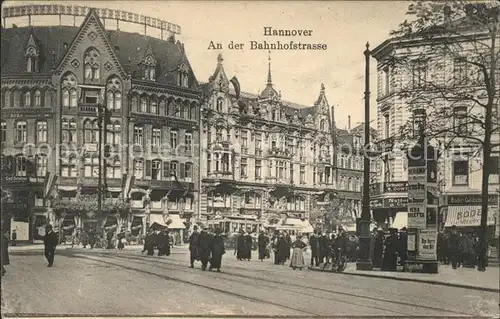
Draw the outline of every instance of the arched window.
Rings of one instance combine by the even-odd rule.
[[[108,130],[107,135],[107,143],[114,145],[119,145],[121,142],[121,127],[120,122],[116,121],[114,123],[110,124],[107,125]]]
[[[325,120],[323,119],[321,119],[320,124],[320,130],[324,131],[325,129]]]
[[[147,97],[141,97],[141,109],[140,111],[144,113],[147,113],[148,111],[148,101]]]
[[[67,89],[63,89],[62,94],[62,106],[65,107],[69,107],[70,103],[70,95]]]
[[[223,112],[223,100],[224,99],[221,98],[217,99],[216,111],[217,110],[219,112]]]
[[[34,106],[36,107],[40,107],[42,105],[41,102],[41,92],[38,90],[36,90],[34,96]]]
[[[178,85],[182,87],[187,87],[189,86],[188,73],[185,71],[180,71],[178,74]]]
[[[92,123],[88,119],[84,121],[84,142],[87,143],[91,143],[93,142]]]
[[[76,107],[78,100],[78,95],[77,91],[78,85],[76,76],[72,73],[67,73],[63,78],[61,83],[62,91],[62,107]]]
[[[4,93],[4,106],[6,107],[10,107],[12,106],[11,99],[11,94],[10,90],[5,90]]]
[[[27,49],[25,54],[26,58],[27,66],[26,64],[27,70],[27,72],[38,72],[38,52],[35,47],[31,46],[30,45]]]
[[[31,93],[28,91],[24,93],[24,106],[26,107],[30,107],[31,105]]]
[[[44,177],[46,175],[48,162],[47,156],[44,154],[38,154],[36,158],[36,176],[40,177]]]
[[[70,92],[70,107],[77,107],[78,98],[77,97],[77,93],[76,89],[72,89]]]
[[[107,106],[108,110],[120,110],[121,108],[122,101],[121,100],[121,82],[117,77],[113,77],[108,80],[107,87]]]
[[[98,120],[94,120],[92,124],[92,142],[95,143],[99,143],[100,139],[99,134],[100,133]]]
[[[152,97],[150,103],[150,110],[151,114],[159,114],[158,109],[156,97]]]
[[[92,48],[86,52],[84,57],[85,73],[85,79],[88,80],[99,80],[100,78],[100,55],[98,51],[96,49]]]
[[[139,112],[140,112],[140,106],[139,101],[137,96],[133,96],[131,101],[132,107],[132,111]]]

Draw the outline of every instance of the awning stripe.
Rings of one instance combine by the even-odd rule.
[[[448,212],[446,218],[445,227],[450,227],[454,225],[457,227],[479,227],[481,219],[481,206],[475,205],[468,206],[448,206]],[[488,214],[487,225],[490,226],[495,225],[495,216],[497,212],[497,208],[494,206],[488,206]]]

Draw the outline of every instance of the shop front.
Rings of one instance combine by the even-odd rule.
[[[445,198],[446,206],[443,210],[445,221],[444,225],[445,229],[455,225],[461,233],[479,233],[482,213],[481,210],[481,202],[482,198],[480,194],[471,195],[461,194],[459,195],[446,195]],[[487,233],[488,238],[491,239],[494,237],[496,224],[499,217],[498,208],[498,194],[490,194],[488,200]]]

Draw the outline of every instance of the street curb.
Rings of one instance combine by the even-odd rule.
[[[413,278],[408,278],[392,276],[383,275],[383,276],[372,274],[357,273],[345,272],[336,273],[334,274],[339,274],[356,276],[373,278],[386,279],[390,279],[400,281],[413,282],[424,283],[428,284],[445,286],[459,288],[470,289],[489,292],[496,292],[500,293],[500,289],[484,287],[480,287],[476,286],[460,284],[430,280],[419,279]],[[329,272],[324,270],[307,267],[310,271],[324,272]]]

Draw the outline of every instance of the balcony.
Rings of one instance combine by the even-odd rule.
[[[234,179],[234,175],[233,172],[229,171],[215,171],[208,173],[208,178],[212,179],[225,180],[232,180]]]
[[[285,158],[289,159],[292,157],[292,153],[291,152],[287,150],[283,150],[278,148],[272,148],[268,150],[268,157],[274,157]]]
[[[98,105],[95,104],[81,103],[78,106],[78,110],[83,113],[88,114],[90,114],[94,116],[97,116],[98,112]]]

